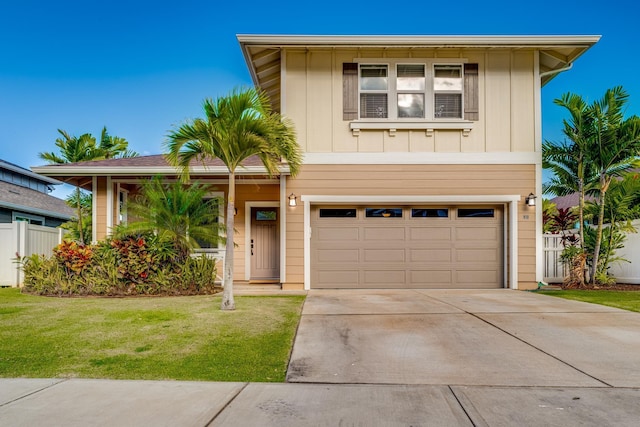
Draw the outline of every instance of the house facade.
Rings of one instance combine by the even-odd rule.
[[[64,201],[49,194],[54,186],[62,183],[51,178],[33,173],[29,170],[0,159],[0,223],[11,223],[15,221],[23,221],[31,224],[52,227],[57,227],[63,223],[69,221],[73,215],[73,211]]]
[[[279,176],[269,178],[257,160],[251,158],[240,171],[237,196],[235,280],[279,282],[286,289],[350,288],[495,288],[532,289],[542,278],[542,207],[528,204],[529,196],[541,195],[541,87],[560,72],[567,71],[576,59],[598,41],[598,36],[471,36],[449,37],[403,36],[282,36],[240,35],[238,39],[254,83],[268,94],[274,108],[292,120],[305,158],[300,173],[293,179],[284,164]],[[34,171],[85,187],[94,193],[94,241],[106,237],[111,227],[127,218],[121,207],[136,189],[139,181],[158,173],[172,180],[177,175],[161,156],[37,167]],[[192,178],[215,186],[221,196],[226,193],[226,170],[218,160],[192,165]]]

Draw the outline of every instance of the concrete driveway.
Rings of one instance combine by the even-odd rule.
[[[351,290],[329,291],[309,291],[296,339],[287,377],[288,382],[369,384],[403,384],[568,387],[640,387],[640,314],[617,309],[520,291],[506,290],[389,290],[371,291]]]
[[[507,290],[469,291],[414,290],[398,291],[339,291],[309,291],[294,346],[286,384],[160,381],[124,381],[77,379],[0,379],[0,425],[23,426],[44,425],[65,426],[330,426],[638,426],[640,409],[640,314],[524,292]]]

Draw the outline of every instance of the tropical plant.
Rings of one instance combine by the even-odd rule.
[[[266,94],[258,89],[251,88],[244,90],[235,90],[227,96],[221,97],[216,100],[206,99],[203,104],[205,118],[192,119],[170,132],[165,146],[168,152],[167,157],[174,166],[179,169],[184,179],[189,179],[189,169],[192,161],[203,161],[208,158],[219,158],[228,169],[228,182],[226,228],[226,253],[224,279],[224,291],[221,306],[223,310],[235,310],[235,303],[233,295],[234,243],[235,178],[237,170],[248,157],[257,156],[270,176],[278,174],[283,160],[287,162],[291,175],[295,176],[301,165],[301,152],[296,140],[292,123],[273,110]]]
[[[580,247],[584,247],[583,237],[585,198],[586,193],[593,185],[595,181],[595,174],[587,158],[588,152],[588,142],[591,134],[589,105],[579,95],[567,93],[554,100],[555,104],[565,108],[569,114],[569,119],[563,119],[563,133],[568,140],[560,142],[545,141],[542,146],[543,168],[552,172],[552,177],[547,183],[543,184],[543,191],[558,196],[564,196],[575,193],[579,194],[578,215],[578,222],[580,241]]]
[[[595,224],[603,223],[603,232],[596,271],[598,283],[611,282],[611,278],[607,276],[609,265],[615,262],[628,262],[623,258],[615,256],[616,250],[623,248],[626,237],[629,233],[636,233],[635,228],[631,225],[631,220],[640,218],[640,176],[635,173],[627,173],[620,179],[613,179],[607,192],[607,201],[604,211],[604,217],[600,219],[601,209],[600,203],[597,199],[586,205],[585,216]],[[596,230],[592,228],[585,230],[585,247],[591,253],[595,252]]]
[[[585,250],[585,195],[589,192],[593,193],[599,204],[601,210],[596,217],[604,219],[607,193],[613,180],[620,176],[630,169],[640,165],[637,157],[640,153],[640,118],[634,116],[624,119],[624,109],[628,100],[628,94],[619,86],[606,91],[603,98],[588,104],[578,95],[567,93],[562,98],[555,100],[556,104],[564,107],[569,111],[570,119],[564,121],[564,133],[569,141],[560,144],[548,142],[543,143],[543,167],[553,172],[554,176],[551,181],[543,186],[545,192],[563,196],[577,191],[580,197],[579,208],[580,245]],[[592,261],[590,279],[595,284],[603,235],[603,221],[598,222],[593,251],[589,256]]]
[[[589,108],[591,134],[588,140],[588,158],[592,168],[597,177],[598,202],[600,207],[599,218],[604,220],[607,193],[614,179],[619,177],[630,169],[640,167],[640,161],[637,156],[640,155],[640,117],[634,116],[624,119],[625,108],[628,100],[628,94],[622,87],[618,86],[606,91],[602,99],[595,101]],[[598,221],[596,239],[594,245],[591,278],[592,283],[595,283],[601,244],[602,245],[604,221]]]
[[[55,144],[59,150],[59,154],[52,152],[43,152],[38,154],[40,158],[52,164],[63,164],[72,163],[123,156],[134,156],[138,153],[127,151],[128,143],[125,139],[117,137],[110,136],[104,126],[99,146],[95,138],[87,132],[79,137],[72,136],[63,130],[57,129],[61,136],[56,139]],[[83,227],[82,202],[82,193],[79,183],[76,187],[76,198],[77,222],[78,240],[81,244],[85,244],[85,231]]]
[[[183,259],[187,257],[191,248],[199,248],[201,242],[216,245],[221,241],[220,234],[221,230],[218,223],[220,198],[206,198],[211,190],[210,186],[197,184],[186,185],[178,181],[164,184],[162,176],[156,176],[151,179],[142,182],[140,192],[131,198],[127,204],[128,213],[134,220],[115,229],[115,235],[119,236],[140,233],[156,233],[164,239],[172,240],[180,250]]]
[[[79,227],[78,222],[78,218],[75,217],[61,225],[61,228],[68,230],[64,237],[65,240],[69,240],[80,241],[79,229],[82,229],[87,236],[92,234],[92,195],[87,193],[81,192],[79,195],[78,192],[70,193],[65,200],[67,205],[75,208],[80,204],[80,216],[82,223]],[[81,199],[78,201],[78,196]]]
[[[557,213],[557,209],[556,205],[549,200],[545,198],[543,200],[543,233],[549,233],[552,229],[552,225],[551,221],[553,216]]]
[[[560,208],[552,215],[551,215],[548,223],[549,225],[550,232],[560,234],[563,247],[567,247],[569,245],[575,246],[578,242],[578,236],[570,231],[575,225],[578,219],[578,215],[574,213],[572,209],[568,208]]]

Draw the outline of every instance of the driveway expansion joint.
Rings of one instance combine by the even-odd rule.
[[[614,388],[614,386],[592,375],[564,360],[534,345],[514,334],[496,325],[490,321],[479,316],[479,314],[473,313],[467,311],[466,313],[493,327],[506,334],[546,355],[571,368],[603,384],[609,388]],[[486,313],[489,314],[494,314],[492,313]]]

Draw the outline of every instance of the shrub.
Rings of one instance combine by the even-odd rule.
[[[106,240],[96,245],[79,245],[74,242],[64,242],[54,249],[53,255],[48,258],[42,255],[32,255],[21,260],[24,273],[24,291],[46,295],[152,295],[206,294],[215,293],[214,280],[216,276],[215,260],[204,257],[194,258],[181,256],[181,250],[172,241],[164,240],[150,233]]]

